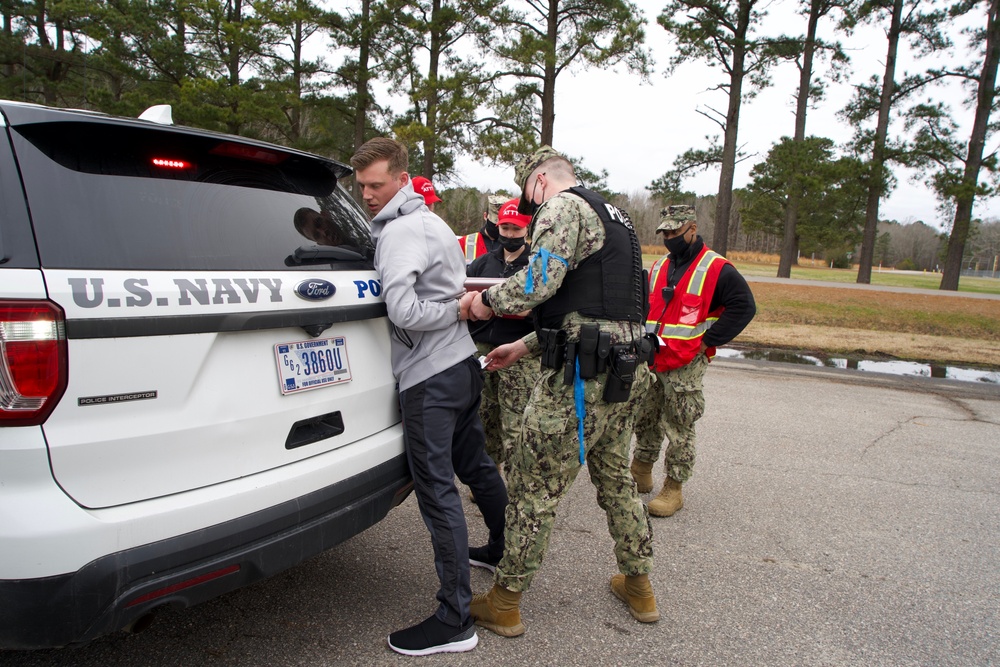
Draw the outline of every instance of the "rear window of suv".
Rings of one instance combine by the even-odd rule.
[[[275,147],[234,141],[225,137],[125,125],[65,121],[15,126],[11,134],[22,174],[42,265],[51,268],[173,270],[315,270],[319,266],[349,270],[372,267],[373,249],[366,215],[337,183],[337,176],[350,173],[344,166]],[[303,260],[299,247],[336,246],[339,250]]]

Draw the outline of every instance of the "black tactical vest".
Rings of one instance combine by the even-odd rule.
[[[562,284],[554,296],[533,309],[536,328],[561,328],[564,316],[571,312],[578,312],[591,318],[642,323],[646,315],[646,286],[643,278],[641,248],[627,212],[608,204],[599,194],[578,186],[567,190],[582,198],[594,209],[604,226],[606,239],[603,247],[580,263],[577,268],[567,273]]]

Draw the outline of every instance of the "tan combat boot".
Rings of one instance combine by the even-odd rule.
[[[651,491],[653,486],[652,470],[654,462],[646,462],[633,458],[630,468],[631,474],[636,484],[639,493],[646,493]]]
[[[656,606],[655,598],[647,575],[628,576],[617,574],[612,577],[610,583],[613,594],[627,604],[631,614],[636,620],[645,623],[650,623],[658,621],[660,616]]]
[[[504,637],[515,637],[525,633],[525,627],[521,621],[519,611],[519,603],[522,592],[510,591],[494,583],[493,587],[488,593],[474,595],[471,603],[470,612],[476,624]]]
[[[667,476],[663,487],[659,494],[652,500],[648,503],[648,510],[651,515],[659,517],[668,517],[672,515],[683,507],[682,487],[681,483]]]

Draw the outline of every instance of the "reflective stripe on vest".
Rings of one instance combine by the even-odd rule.
[[[677,325],[670,326],[664,325],[663,329],[659,335],[663,339],[672,339],[689,340],[701,337],[718,319],[717,317],[713,318],[709,317],[703,322],[695,326]]]
[[[672,338],[684,340],[688,340],[700,337],[717,321],[719,317],[709,317],[703,322],[696,325],[685,325],[681,324],[669,325],[664,324],[659,334],[660,338]],[[713,262],[718,260],[725,261],[723,257],[714,251],[708,250],[703,256],[695,268],[687,287],[686,293],[701,297],[707,273]],[[660,323],[655,320],[647,320],[647,332],[650,324],[655,329]],[[654,280],[662,268],[662,264],[658,267],[654,266],[655,271]]]
[[[657,283],[659,274],[666,262],[666,257],[664,256],[657,260],[653,265],[649,273],[649,292],[652,293]]]
[[[474,233],[466,236],[465,241],[465,256],[467,263],[477,258],[477,246],[479,237],[479,233]]]
[[[654,262],[649,272],[648,292],[651,300],[661,271],[667,263],[665,255]],[[647,318],[644,330],[646,334],[655,334],[659,324],[658,319],[648,319],[652,309],[647,314]]]

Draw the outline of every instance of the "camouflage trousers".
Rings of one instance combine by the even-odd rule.
[[[574,388],[564,384],[562,370],[542,368],[535,381],[524,413],[519,437],[511,454],[507,473],[509,497],[505,518],[505,552],[495,574],[495,583],[511,591],[527,590],[544,557],[552,533],[557,505],[570,487],[581,469]],[[652,566],[652,531],[647,510],[637,492],[629,470],[629,449],[635,411],[652,378],[643,366],[636,374],[629,401],[622,403],[605,403],[602,398],[606,375],[584,381],[585,408],[584,427],[585,458],[591,480],[597,490],[597,502],[606,513],[609,532],[614,541],[614,551],[620,572],[631,576],[650,573]],[[539,369],[538,356],[531,356],[532,368]]]
[[[676,481],[684,483],[691,477],[695,460],[695,423],[702,417],[705,407],[703,391],[703,379],[709,362],[705,354],[699,354],[687,365],[671,371],[654,373],[655,379],[641,404],[635,423],[636,446],[635,458],[643,462],[657,462],[665,438],[668,442],[664,458],[664,465],[667,476]]]
[[[506,462],[519,434],[523,417],[523,413],[537,375],[537,358],[530,358],[523,358],[510,367],[502,370],[486,372],[484,386],[480,408],[480,418],[483,424],[486,438],[486,452],[500,467]],[[478,355],[487,355],[495,346],[476,342]]]
[[[484,372],[484,382],[481,399],[479,414],[485,433],[485,451],[498,464],[502,463],[502,459],[498,457],[501,451],[500,446],[502,430],[500,424],[500,410],[498,402],[499,372]],[[477,356],[483,356],[489,353],[496,346],[476,342]]]

